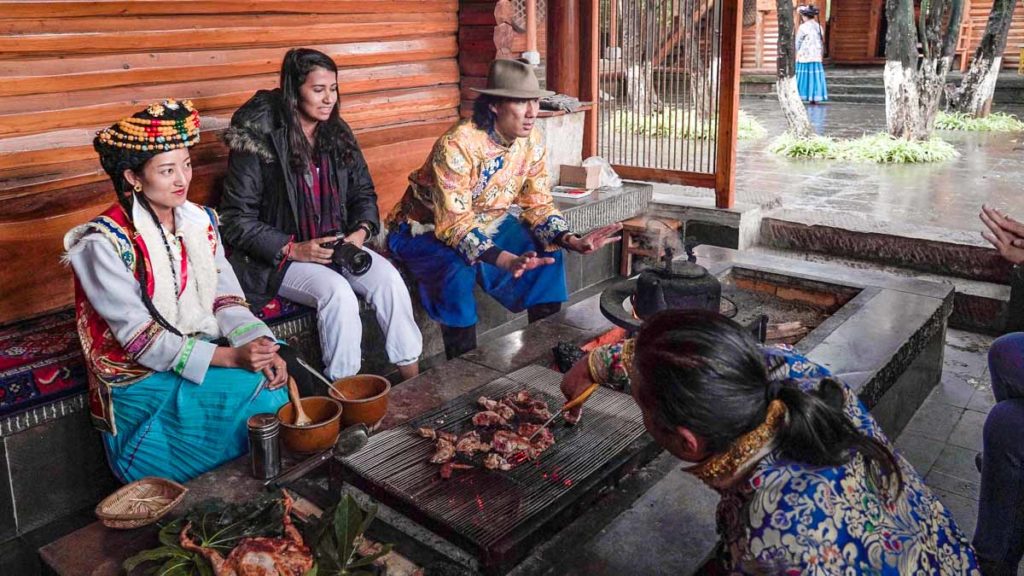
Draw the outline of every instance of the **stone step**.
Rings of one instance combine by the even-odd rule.
[[[977,232],[968,230],[954,230],[889,220],[880,220],[867,216],[849,213],[838,213],[834,215],[802,209],[783,208],[774,209],[764,214],[760,228],[760,244],[775,248],[816,252],[876,262],[924,272],[1009,285],[1011,267]]]
[[[998,334],[1002,333],[1009,301],[1008,266],[992,249],[962,243],[903,235],[861,231],[825,225],[815,225],[783,220],[769,216],[762,220],[760,244],[750,249],[761,254],[785,257],[796,260],[829,263],[862,273],[920,279],[953,286],[955,291],[953,311],[948,323],[954,328]]]
[[[876,85],[866,84],[849,84],[828,82],[828,91],[830,97],[840,94],[857,95],[855,94],[878,95],[884,95],[884,86],[880,84]]]
[[[858,103],[868,103],[877,104],[885,102],[885,98],[884,93],[872,94],[834,94],[830,88],[829,100],[835,102]]]

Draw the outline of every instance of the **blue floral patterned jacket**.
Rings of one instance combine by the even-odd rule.
[[[948,511],[903,456],[895,452],[904,478],[904,489],[892,499],[881,494],[868,477],[864,459],[856,453],[845,466],[817,467],[787,460],[774,451],[759,461],[745,476],[725,489],[716,488],[722,497],[717,509],[717,526],[721,541],[716,557],[708,565],[710,572],[723,574],[850,575],[980,575],[974,551]],[[804,391],[814,390],[829,371],[786,347],[764,347],[765,358],[774,378],[793,378]],[[893,448],[891,443],[851,389],[844,385],[846,414],[860,431]],[[622,360],[621,343],[597,350],[592,366],[600,372],[603,360],[609,376],[619,375],[618,386],[628,385],[627,370],[613,364]]]

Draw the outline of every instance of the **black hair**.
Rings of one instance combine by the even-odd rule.
[[[128,220],[134,225],[133,216],[133,208],[136,197],[161,232],[160,236],[169,255],[170,248],[163,230],[162,224],[143,194],[134,194],[134,188],[124,176],[126,170],[130,170],[137,175],[141,174],[148,162],[166,150],[135,150],[106,143],[98,135],[93,142],[94,148],[99,155],[100,163],[112,181],[117,199]],[[145,306],[155,321],[167,331],[180,336],[181,332],[174,327],[156,308],[146,289],[148,282],[148,269],[140,259],[136,257],[136,269],[138,270],[141,296]],[[173,109],[165,109],[159,119],[183,119],[191,112],[183,106]],[[150,119],[154,118],[148,109],[132,115],[136,118]],[[137,256],[143,252],[138,247],[134,235],[131,240]]]
[[[302,130],[299,118],[300,87],[305,81],[310,72],[317,68],[325,69],[337,75],[337,66],[329,56],[319,51],[306,48],[295,48],[288,51],[283,60],[280,72],[280,86],[284,108],[283,112],[288,131],[288,141],[290,153],[289,164],[298,170],[309,165],[315,154],[332,152],[337,154],[343,164],[348,164],[352,162],[357,145],[354,135],[349,127],[342,121],[339,113],[340,105],[340,96],[336,102],[328,120],[318,123],[314,133],[314,144],[310,144]]]
[[[860,432],[844,412],[844,392],[841,384],[830,378],[823,379],[815,392],[803,392],[794,381],[772,382],[762,353],[749,333],[735,322],[713,312],[669,310],[658,313],[644,323],[636,342],[634,366],[640,378],[638,392],[644,404],[652,407],[654,423],[667,429],[684,426],[706,440],[710,452],[721,452],[739,437],[753,430],[765,421],[769,402],[777,397],[787,407],[787,420],[776,437],[776,447],[784,458],[816,466],[838,466],[848,463],[854,452],[859,452],[866,461],[871,479],[878,486],[887,486],[886,479],[894,477],[899,492],[904,482],[895,456],[883,443]]]
[[[472,121],[478,129],[489,132],[495,127],[497,116],[490,106],[499,104],[507,99],[502,97],[485,94],[480,94],[474,102],[473,107]]]

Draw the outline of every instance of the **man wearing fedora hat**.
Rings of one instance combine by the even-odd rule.
[[[556,312],[567,298],[561,248],[587,254],[619,239],[613,236],[622,226],[617,224],[600,228],[584,236],[573,234],[551,198],[542,137],[534,128],[539,111],[539,98],[554,94],[541,89],[531,66],[521,61],[499,59],[491,63],[486,88],[473,90],[481,94],[475,102],[472,117],[459,121],[438,139],[424,165],[409,176],[410,186],[388,219],[388,244],[393,255],[404,264],[417,280],[421,302],[430,317],[441,324],[447,357],[452,358],[476,347],[477,306],[473,296],[474,282],[514,313],[527,310],[531,322]]]

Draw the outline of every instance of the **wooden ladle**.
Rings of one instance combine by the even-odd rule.
[[[288,383],[288,391],[295,415],[294,425],[299,426],[307,426],[313,423],[312,421],[304,411],[301,402],[294,377],[289,376]]]

